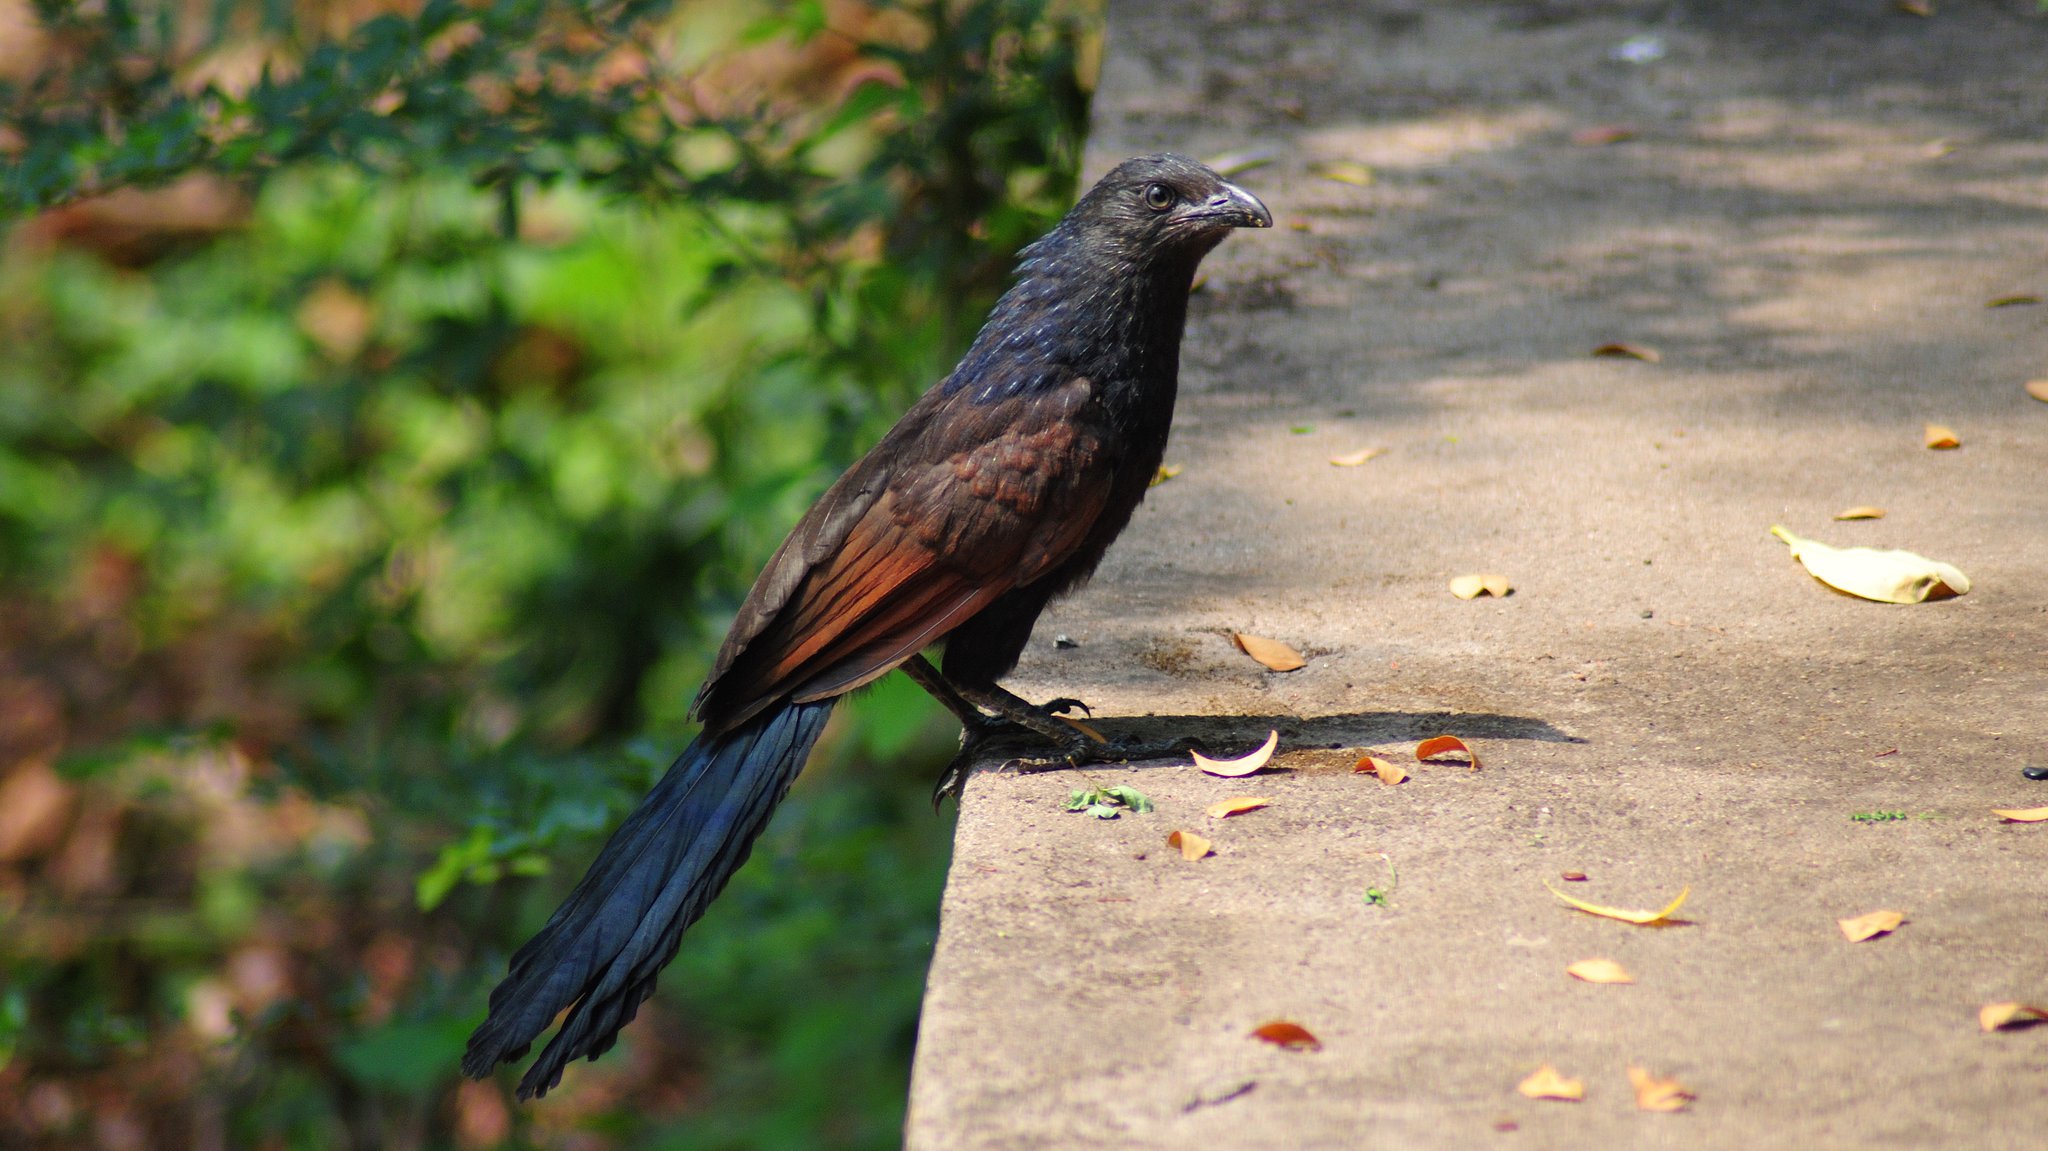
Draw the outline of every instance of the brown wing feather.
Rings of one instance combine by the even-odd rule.
[[[877,678],[930,645],[1004,593],[1037,579],[1075,551],[1107,501],[1113,463],[1104,453],[1089,381],[1076,379],[1055,392],[976,405],[966,394],[927,398],[804,518],[757,582],[697,702],[708,727],[729,728],[778,698],[814,699],[839,694]]]

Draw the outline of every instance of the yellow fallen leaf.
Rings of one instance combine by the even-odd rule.
[[[2038,295],[2031,293],[2012,293],[1994,297],[1987,301],[1985,307],[1990,308],[1998,308],[2027,305],[2036,305],[2042,303],[2042,298]]]
[[[1866,520],[1882,519],[1887,515],[1886,510],[1880,507],[1864,505],[1846,509],[1835,514],[1833,519],[1837,521]]]
[[[2027,394],[2039,401],[2048,402],[2048,379],[2036,379],[2026,383],[2024,387]]]
[[[1065,716],[1056,716],[1059,720],[1069,725],[1086,737],[1097,744],[1107,744],[1108,740],[1101,732],[1090,724],[1083,721]]]
[[[1273,801],[1264,797],[1238,796],[1217,801],[1207,806],[1205,810],[1207,816],[1213,819],[1221,819],[1268,806]]]
[[[1231,177],[1271,164],[1280,157],[1279,150],[1271,148],[1250,148],[1225,153],[1205,160],[1204,164],[1220,175]]]
[[[1354,767],[1354,773],[1373,773],[1385,784],[1394,785],[1405,781],[1408,777],[1408,773],[1396,764],[1378,757],[1368,755],[1360,759]]]
[[[2006,1001],[1986,1005],[1980,1009],[1979,1018],[1980,1028],[1986,1032],[2029,1026],[2048,1020],[2048,1011],[2040,1007],[2016,1001]]]
[[[1924,443],[1927,448],[1937,450],[1949,450],[1960,447],[1960,439],[1954,430],[1944,425],[1934,424],[1926,424],[1924,434]]]
[[[1426,761],[1446,753],[1461,753],[1468,757],[1470,767],[1476,771],[1481,765],[1477,754],[1463,741],[1454,735],[1440,735],[1420,742],[1415,749],[1415,755],[1418,761]]]
[[[1579,129],[1573,132],[1570,139],[1573,145],[1581,147],[1600,147],[1632,139],[1636,134],[1635,129],[1627,125],[1601,125]]]
[[[1635,982],[1634,977],[1615,961],[1598,958],[1576,961],[1566,967],[1566,972],[1581,981],[1599,984],[1631,984]]]
[[[1643,1068],[1631,1066],[1628,1070],[1638,1109],[1660,1112],[1676,1112],[1684,1109],[1697,1097],[1676,1080],[1660,1078]]]
[[[1903,913],[1893,910],[1878,910],[1858,917],[1838,919],[1838,925],[1845,939],[1852,943],[1861,942],[1894,931],[1904,922]]]
[[[1483,593],[1490,594],[1498,598],[1507,596],[1513,589],[1507,577],[1496,574],[1468,574],[1453,578],[1449,584],[1449,589],[1457,598],[1469,600]]]
[[[1167,841],[1169,846],[1179,851],[1184,859],[1190,861],[1197,861],[1211,854],[1211,841],[1192,832],[1177,829],[1168,836]]]
[[[1910,552],[1859,547],[1840,549],[1795,535],[1781,526],[1773,526],[1770,533],[1790,546],[1792,557],[1823,583],[1854,596],[1881,602],[1908,604],[1966,594],[1971,586],[1967,577],[1955,567]]]
[[[1184,469],[1182,465],[1161,464],[1148,486],[1156,487],[1181,474]]]
[[[1685,887],[1677,897],[1662,909],[1655,911],[1622,909],[1593,904],[1562,893],[1553,888],[1546,881],[1545,886],[1555,896],[1576,909],[1595,915],[1640,925],[1649,925],[1665,920],[1679,909],[1689,895],[1689,885]]]
[[[1276,1020],[1262,1025],[1251,1033],[1253,1037],[1286,1049],[1314,1051],[1320,1049],[1321,1043],[1313,1034],[1303,1027],[1290,1021]]]
[[[1349,453],[1330,457],[1328,461],[1332,466],[1341,467],[1356,467],[1384,453],[1384,449],[1374,448],[1367,448]]]
[[[1651,363],[1661,362],[1661,355],[1654,347],[1626,342],[1610,342],[1597,347],[1590,353],[1595,357],[1618,358],[1630,358]]]
[[[1361,187],[1370,186],[1375,182],[1376,175],[1368,165],[1354,161],[1336,160],[1312,161],[1307,167],[1311,173],[1325,179]]]
[[[1220,760],[1207,757],[1198,752],[1191,753],[1195,766],[1206,773],[1223,777],[1234,778],[1247,776],[1256,772],[1270,760],[1277,747],[1277,730],[1273,730],[1259,748],[1244,756],[1234,759]]]
[[[1305,666],[1305,661],[1298,651],[1284,642],[1263,637],[1241,633],[1233,633],[1233,642],[1239,649],[1270,670],[1277,672],[1293,671]]]
[[[1532,1099],[1578,1102],[1583,1100],[1585,1091],[1583,1080],[1564,1077],[1553,1065],[1545,1064],[1518,1084],[1516,1090],[1525,1097]]]
[[[2010,822],[2030,823],[2048,821],[2048,807],[2028,809],[1993,809],[1993,813]]]

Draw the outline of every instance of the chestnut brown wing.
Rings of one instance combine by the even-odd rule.
[[[697,701],[699,713],[712,730],[729,729],[777,699],[811,700],[841,694],[879,677],[944,636],[1004,593],[1046,575],[1078,549],[1111,495],[1113,467],[1091,383],[1077,377],[1051,389],[979,403],[964,391],[930,394],[805,516],[756,582]]]

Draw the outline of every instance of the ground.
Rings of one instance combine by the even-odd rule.
[[[1013,688],[1088,699],[1110,733],[1196,737],[1210,752],[1237,754],[1277,728],[1282,751],[1266,774],[1225,781],[1166,759],[1110,769],[977,775],[967,790],[924,1015],[909,1125],[911,1148],[2013,1148],[2038,1146],[2048,1113],[2048,1028],[1982,1033],[1979,1006],[2048,996],[2048,825],[2003,823],[1991,809],[2048,806],[2023,767],[2048,764],[2048,407],[2022,390],[2048,372],[2048,306],[1988,302],[2048,288],[2047,20],[2028,2],[1941,4],[1926,18],[1881,3],[1228,3],[1114,2],[1090,166],[1162,147],[1206,157],[1270,153],[1239,178],[1273,208],[1276,230],[1236,235],[1211,259],[1187,338],[1172,465],[1091,587],[1044,618]],[[1835,544],[1903,547],[1959,566],[1974,583],[1965,597],[1905,607],[1846,598],[1808,578],[1767,530],[1779,525]],[[1062,811],[1070,790],[1099,784],[1137,787],[1158,809],[1105,821]],[[1566,909],[1545,884],[1600,902],[1650,909],[1691,888],[1675,923],[1641,928]],[[1637,1110],[1627,1068],[1678,1078],[1698,1099],[1679,1115]],[[1271,674],[1231,647],[1234,630],[1283,639],[1308,657],[1302,670]],[[1584,1103],[1532,1102],[1514,1086],[1544,1062],[1586,1082]],[[1446,731],[1478,747],[1484,767],[1414,764],[1412,742]],[[1907,916],[1894,934],[1851,945],[1834,921],[1885,907]],[[1314,1031],[1321,1051],[1284,1051],[1247,1036],[1276,1018]],[[1468,571],[1507,575],[1512,596],[1459,601],[1446,583]],[[1626,965],[1634,985],[1579,984],[1564,966],[1597,955]],[[1392,787],[1349,770],[1366,749],[1408,763],[1414,778]],[[1242,793],[1272,798],[1270,808],[1218,822],[1203,807]],[[1189,863],[1165,843],[1178,827],[1213,838],[1215,855]],[[1655,348],[1657,363],[1589,354],[1616,340]],[[1926,423],[1955,428],[1960,449],[1924,448]],[[1368,446],[1385,454],[1349,469],[1328,458]],[[1832,521],[1859,503],[1887,508],[1881,520]]]

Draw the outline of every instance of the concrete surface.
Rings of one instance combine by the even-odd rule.
[[[2048,409],[2020,389],[2048,372],[2048,306],[1985,307],[2001,293],[2048,292],[2048,23],[2029,2],[1944,3],[1926,20],[1869,0],[1844,4],[1115,2],[1089,166],[1165,146],[1198,155],[1271,147],[1274,162],[1243,174],[1282,226],[1233,238],[1213,259],[1188,337],[1174,464],[1090,589],[1047,615],[1012,687],[1089,698],[1111,732],[1195,736],[1220,753],[1283,734],[1275,771],[1233,782],[1172,764],[976,777],[967,790],[922,1027],[907,1136],[911,1148],[2012,1148],[2048,1146],[2048,1028],[1983,1035],[1974,1016],[1990,1000],[2048,998],[2048,825],[2002,824],[1989,809],[2048,805],[2021,767],[2048,763]],[[1976,587],[1960,600],[1904,607],[1851,600],[1812,582],[1766,532],[1774,522],[1836,544],[1902,546],[1961,566]],[[1349,772],[1362,748],[1408,760],[1413,740],[1448,730],[1476,744],[1485,767],[1424,766],[1397,788]],[[1654,908],[1690,884],[1680,926],[1637,928],[1564,909],[1544,882],[1599,902]],[[1135,785],[1158,810],[1106,822],[1061,812],[1070,788]],[[1681,1080],[1699,1099],[1682,1115],[1637,1111],[1625,1075],[1632,1063]],[[1285,639],[1310,657],[1304,670],[1269,674],[1230,647],[1233,629]],[[1584,1103],[1530,1102],[1513,1088],[1545,1061],[1588,1084]],[[1884,907],[1909,917],[1893,936],[1850,945],[1833,921]],[[1287,1053],[1247,1037],[1273,1018],[1309,1027],[1323,1050]],[[1461,602],[1445,591],[1454,574],[1509,575],[1512,597]],[[1563,967],[1597,955],[1628,966],[1634,986],[1581,985]],[[1234,793],[1272,796],[1271,808],[1217,823],[1201,807]],[[1216,855],[1190,864],[1164,845],[1176,827],[1211,836]],[[1371,165],[1367,188],[1315,176],[1327,159]],[[1598,344],[1652,344],[1661,363],[1590,358]],[[1585,148],[1574,131],[1632,124],[1633,140]],[[1924,422],[1953,425],[1960,450],[1923,449]],[[1662,58],[1632,65],[1610,52],[1647,35]],[[1856,503],[1889,508],[1878,522],[1830,522]],[[1362,446],[1387,454],[1346,470],[1326,458]]]

